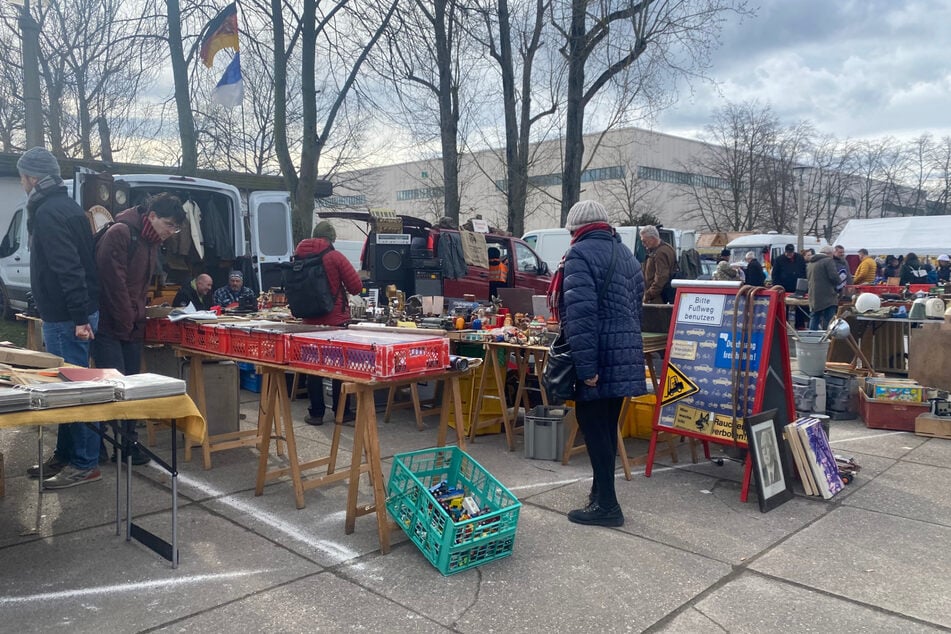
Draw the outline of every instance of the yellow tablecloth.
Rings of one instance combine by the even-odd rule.
[[[207,433],[206,424],[198,409],[188,395],[107,403],[40,410],[33,410],[0,414],[0,429],[24,426],[47,425],[64,423],[105,421],[129,419],[134,420],[151,420],[166,421],[175,419],[179,430],[196,442],[203,442]]]

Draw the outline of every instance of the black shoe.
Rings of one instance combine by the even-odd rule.
[[[43,464],[43,473],[44,479],[54,476],[61,472],[68,464],[68,462],[61,461],[54,452]],[[30,478],[38,478],[40,474],[39,471],[39,465],[34,465],[27,469],[27,473]]]
[[[323,416],[317,417],[309,414],[305,416],[304,421],[306,424],[314,426],[319,426],[323,425]]]
[[[605,510],[596,503],[592,503],[587,507],[583,509],[572,510],[568,514],[568,518],[570,522],[578,524],[611,527],[619,527],[624,525],[624,517],[619,505],[609,510]]]

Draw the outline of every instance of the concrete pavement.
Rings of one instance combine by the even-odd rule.
[[[307,508],[296,510],[288,481],[270,483],[261,497],[253,496],[257,451],[240,449],[213,454],[213,470],[203,471],[197,458],[182,464],[180,483],[180,568],[175,570],[151,552],[114,534],[114,471],[106,467],[102,482],[43,495],[39,536],[20,536],[36,518],[36,485],[23,474],[36,457],[35,431],[0,431],[0,449],[6,457],[7,493],[0,501],[0,612],[3,631],[218,632],[326,631],[445,632],[691,632],[834,631],[905,632],[951,630],[951,441],[864,428],[860,421],[832,422],[832,443],[837,452],[855,456],[863,468],[855,482],[829,502],[798,496],[768,514],[760,514],[753,493],[750,504],[739,502],[741,465],[691,464],[685,446],[676,465],[662,455],[649,480],[639,468],[629,483],[618,468],[618,493],[627,521],[619,530],[569,524],[566,511],[584,504],[590,483],[586,456],[576,456],[570,465],[522,458],[520,436],[517,452],[506,452],[503,435],[481,436],[467,451],[524,502],[513,556],[444,578],[397,529],[391,554],[380,555],[372,516],[358,518],[354,535],[343,532],[346,485],[342,483],[306,492]],[[166,536],[171,513],[166,477],[153,466],[135,468],[136,515],[142,524]],[[379,428],[387,476],[393,454],[435,445],[435,418],[420,433],[405,409]],[[302,458],[317,457],[327,453],[332,426],[304,426],[305,402],[292,403]],[[243,391],[245,419],[254,421],[257,396]],[[646,441],[627,440],[630,455],[646,453]],[[168,432],[160,432],[159,451],[168,451]],[[369,500],[369,487],[363,477],[360,500]],[[345,428],[346,447],[353,427]]]

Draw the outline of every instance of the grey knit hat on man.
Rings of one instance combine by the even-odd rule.
[[[56,158],[46,149],[42,147],[33,147],[24,153],[17,162],[17,168],[20,174],[30,176],[36,178],[42,178],[48,176],[53,176],[57,178],[61,178],[61,172],[59,164]]]
[[[565,228],[571,233],[583,226],[594,223],[608,223],[610,222],[606,208],[597,201],[589,200],[584,200],[576,203],[572,206],[567,217]]]

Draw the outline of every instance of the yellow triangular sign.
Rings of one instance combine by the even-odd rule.
[[[667,370],[661,402],[661,406],[665,406],[671,403],[699,392],[699,387],[684,374],[681,370],[671,363],[670,363]]]

